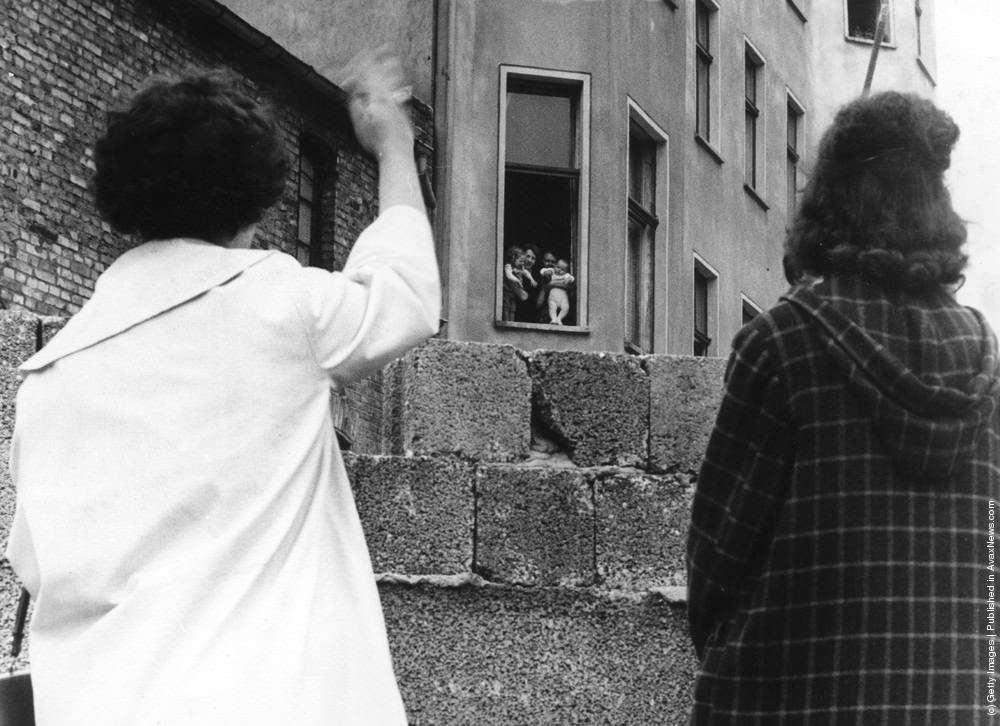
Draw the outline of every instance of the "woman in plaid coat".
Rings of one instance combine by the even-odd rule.
[[[996,703],[996,674],[988,672],[989,649],[996,650],[991,549],[1000,500],[1000,374],[996,338],[980,313],[956,303],[951,293],[964,267],[964,224],[952,209],[943,178],[959,130],[950,118],[925,99],[886,92],[843,107],[820,143],[819,157],[786,244],[786,273],[794,286],[775,307],[746,326],[736,338],[726,377],[726,392],[698,481],[689,539],[689,600],[691,633],[701,661],[692,724],[971,724],[984,722]]]

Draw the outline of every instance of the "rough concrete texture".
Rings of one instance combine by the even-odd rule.
[[[38,317],[26,313],[14,311],[1,311],[0,316],[0,439],[9,439],[13,432],[16,392],[21,382],[16,368],[36,351],[38,331]]]
[[[609,470],[597,473],[595,478],[596,526],[596,559],[598,576],[603,587],[616,590],[639,591],[660,587],[680,587],[686,585],[686,545],[692,488],[686,479],[670,475],[654,475],[632,470]]]
[[[474,471],[472,466],[455,459],[439,458],[413,458],[360,455],[346,455],[345,461],[372,558],[374,571],[410,574],[451,574],[471,571],[473,557]]]
[[[513,461],[523,458],[527,453],[530,440],[531,384],[524,358],[512,347],[459,342],[432,339],[390,366],[386,376],[389,392],[387,396],[389,453],[412,455],[453,455],[485,461]]]
[[[654,596],[634,599],[609,599],[589,590],[501,587],[438,588],[382,585],[380,589],[397,675],[413,726],[520,726],[584,724],[613,724],[617,726],[668,726],[688,724],[696,662],[688,640],[684,607],[668,604]]]
[[[685,473],[693,477],[697,475],[723,394],[723,379],[726,366],[726,359],[680,356],[651,356],[644,359],[643,365],[649,375],[650,401],[649,470]]]
[[[40,341],[42,346],[46,345],[65,324],[69,318],[53,316],[40,317],[41,330]]]
[[[566,447],[573,462],[579,466],[611,465],[644,467],[646,463],[649,416],[649,383],[638,359],[625,355],[594,353],[536,351],[531,354],[529,367],[533,382],[533,400],[537,423]]]
[[[594,516],[592,483],[583,471],[576,469],[553,469],[520,467],[512,465],[490,465],[479,467],[476,485],[476,571],[491,581],[525,585],[559,585],[571,587],[594,584],[596,575],[594,556]]]

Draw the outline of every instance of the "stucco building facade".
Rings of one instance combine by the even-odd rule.
[[[819,136],[839,106],[861,92],[870,57],[880,0],[754,2],[750,0],[408,0],[389,12],[383,2],[339,14],[321,0],[297,0],[280,13],[263,0],[229,0],[226,4],[332,77],[357,47],[387,42],[411,69],[415,93],[432,104],[435,114],[434,178],[437,201],[436,230],[446,293],[446,338],[537,348],[726,356],[730,339],[748,317],[773,304],[786,287],[781,266],[783,236]],[[934,0],[888,0],[887,33],[872,86],[934,94]],[[547,251],[566,261],[575,281],[569,290],[570,312],[561,326],[550,326],[533,290],[529,300],[504,307],[503,269],[513,247],[534,246],[536,260]]]

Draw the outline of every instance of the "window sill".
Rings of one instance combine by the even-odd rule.
[[[591,332],[588,326],[570,326],[508,321],[503,321],[495,320],[493,326],[503,329],[509,329],[532,330],[542,332],[552,332],[572,334],[588,334]]]
[[[724,164],[724,160],[721,155],[709,141],[705,139],[699,134],[695,134],[695,142],[703,149],[720,165]]]
[[[744,183],[743,187],[746,193],[765,211],[769,211],[769,206],[755,189],[748,184]]]
[[[919,68],[934,88],[937,86],[937,82],[934,76],[931,71],[928,67],[924,62],[922,58],[918,56],[916,59],[917,64]]]
[[[860,45],[873,46],[874,44],[874,39],[872,38],[859,37],[846,35],[845,40],[846,42]],[[892,42],[883,41],[880,46],[880,49],[893,50],[897,49],[896,43]]]
[[[796,0],[786,0],[787,3],[802,22],[804,23],[808,22],[806,16],[804,12],[799,6]]]

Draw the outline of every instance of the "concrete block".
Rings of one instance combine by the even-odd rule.
[[[649,470],[663,472],[681,472],[695,477],[701,464],[722,398],[726,359],[682,356],[651,356],[644,359],[643,364],[649,376],[650,402]]]
[[[515,461],[526,456],[530,442],[531,384],[525,361],[514,347],[448,341],[432,339],[390,366],[386,378],[389,391],[387,416],[390,453],[411,455],[446,454],[487,461]]]
[[[697,665],[687,633],[686,609],[652,596],[636,600],[603,598],[589,590],[503,587],[474,587],[446,588],[381,585],[380,590],[395,668],[411,724],[418,726],[512,726],[613,724],[617,726],[687,726],[692,702],[692,687]]]
[[[621,354],[538,351],[531,354],[530,360],[536,421],[569,451],[571,460],[579,466],[616,465],[645,467],[647,456],[649,401],[649,384],[638,358]]]
[[[509,465],[489,465],[478,468],[476,485],[476,549],[475,570],[491,581],[527,585],[560,585],[573,587],[595,582],[593,501],[592,484],[579,469],[553,469],[521,467]]]
[[[9,439],[13,433],[16,394],[20,384],[20,379],[16,368],[36,351],[39,323],[38,316],[18,311],[0,311],[0,439]]]
[[[371,554],[374,571],[412,574],[469,572],[472,566],[474,513],[474,471],[472,466],[458,460],[359,455],[346,455],[345,461]]]
[[[631,591],[640,591],[663,587],[683,587],[686,583],[686,546],[693,489],[686,477],[671,475],[654,475],[636,471],[619,470],[599,473],[595,480],[596,524],[596,559],[598,575],[603,587]]]

